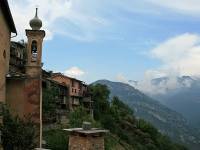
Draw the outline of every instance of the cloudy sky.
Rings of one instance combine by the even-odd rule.
[[[196,75],[200,74],[200,0],[106,0],[15,0],[9,0],[11,9],[18,32],[18,37],[12,40],[26,39],[24,29],[29,27],[29,21],[34,15],[36,6],[39,5],[39,16],[43,21],[43,29],[48,33],[44,42],[43,55],[44,68],[48,70],[59,71],[71,76],[84,80],[89,83],[99,79],[106,79],[122,81],[130,80],[142,80],[145,78],[151,79],[156,77],[167,76]]]

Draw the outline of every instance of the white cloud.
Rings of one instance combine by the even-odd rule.
[[[171,8],[168,10],[173,10],[178,11],[184,13],[200,14],[200,0],[146,0],[142,1],[132,0],[123,0],[125,1],[117,0],[78,0],[7,0],[9,1],[13,17],[19,34],[17,39],[25,38],[25,34],[24,30],[29,27],[29,20],[34,17],[35,10],[35,6],[38,5],[39,7],[39,16],[43,21],[44,26],[43,29],[45,29],[47,33],[46,39],[52,39],[55,34],[61,34],[68,37],[81,41],[86,41],[86,42],[95,40],[99,36],[97,35],[103,34],[102,30],[105,32],[110,32],[107,34],[111,34],[110,29],[114,30],[115,25],[119,25],[118,21],[123,18],[123,19],[127,18],[122,15],[119,15],[120,10],[132,11],[133,12],[150,14],[161,13],[160,9],[156,9],[156,7],[162,7]],[[116,34],[114,35],[109,35],[116,38]]]
[[[79,68],[77,67],[72,67],[68,69],[69,70],[64,71],[64,74],[67,76],[74,77],[77,78],[75,77],[80,77],[86,74],[85,73],[85,72]]]
[[[109,22],[106,18],[102,17],[99,11],[96,15],[94,12],[102,5],[97,4],[92,6],[93,2],[92,4],[90,0],[83,0],[85,1],[79,0],[9,0],[10,5],[13,17],[18,31],[18,35],[17,39],[25,38],[25,34],[24,29],[29,28],[29,20],[34,17],[35,9],[36,5],[40,6],[39,7],[39,16],[43,21],[43,28],[47,33],[46,39],[52,39],[55,34],[62,34],[74,39],[84,41],[92,41],[95,37],[95,32],[100,28],[109,24]]]
[[[162,7],[169,8],[177,12],[179,12],[185,14],[199,14],[200,12],[200,1],[198,0],[145,0],[147,1]]]
[[[116,78],[117,81],[119,82],[128,83],[128,81],[124,75],[122,74],[118,74]]]
[[[183,83],[179,83],[177,77],[186,76],[199,76],[200,74],[200,35],[194,34],[186,33],[175,37],[173,37],[161,43],[156,47],[150,51],[150,55],[154,58],[160,60],[162,64],[159,68],[155,69],[147,70],[144,77],[144,80],[138,83],[139,84],[135,87],[146,93],[157,94],[163,94],[167,92],[165,91],[172,90],[177,88],[186,87],[190,87],[191,83],[191,80],[184,80],[184,82]],[[152,83],[152,79],[158,78],[162,78],[160,77],[168,77],[168,79],[163,81],[158,84],[154,84]]]
[[[177,76],[169,76],[166,78],[158,78],[155,80],[153,80],[145,79],[137,83],[137,85],[132,85],[136,88],[140,90],[149,95],[152,95],[165,94],[170,91],[174,91],[181,88],[190,88],[191,86],[194,82],[194,78],[190,79],[183,79],[183,77],[181,81]]]
[[[141,2],[134,0],[126,0],[122,1],[118,0],[95,0],[97,1],[89,0],[7,0],[9,1],[13,17],[19,34],[17,39],[26,39],[24,30],[29,27],[29,20],[34,17],[35,10],[35,6],[38,5],[39,7],[39,16],[43,21],[43,28],[47,33],[46,39],[52,39],[55,34],[61,34],[76,40],[88,42],[93,41],[99,37],[100,39],[103,33],[107,35],[104,37],[109,37],[116,38],[116,31],[118,34],[118,30],[114,31],[119,24],[118,20],[119,21],[124,21],[125,17],[123,15],[119,15],[120,10],[132,11],[133,12],[150,14],[161,13],[161,11],[154,6],[172,8],[175,10],[180,10],[185,13],[200,12],[200,2],[197,0],[176,0],[175,2],[171,0],[145,0]]]
[[[157,47],[151,50],[151,55],[155,58],[160,60],[163,64],[163,65],[160,69],[159,67],[159,72],[161,72],[166,75],[176,74],[179,75],[187,75],[191,76],[200,74],[200,36],[196,34],[194,34],[186,33],[181,35],[171,38],[157,46]]]

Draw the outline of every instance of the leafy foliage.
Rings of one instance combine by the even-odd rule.
[[[60,130],[62,129],[58,129],[56,130],[52,130],[44,132],[44,138],[48,144],[47,144],[46,148],[53,150],[67,150],[68,148],[68,136],[67,132]]]
[[[109,109],[109,100],[108,102],[110,92],[105,85],[98,84],[94,86],[92,86],[92,84],[90,89],[92,93],[92,99],[95,99],[94,108],[94,118],[95,120],[99,120],[102,116],[103,114],[107,114]]]
[[[55,120],[56,116],[56,97],[58,94],[58,89],[54,87],[50,87],[52,88],[43,89],[43,104],[42,108],[43,106],[42,112],[43,110],[42,114],[43,112],[43,121],[47,121],[48,122],[52,120]]]
[[[83,107],[79,107],[75,109],[75,111],[70,113],[69,122],[71,128],[73,128],[82,127],[82,123],[85,121],[91,122],[93,126],[97,126],[97,124],[91,116],[91,115],[88,114]]]
[[[35,148],[36,146],[35,140],[36,136],[35,126],[30,117],[26,117],[23,119],[22,119],[17,116],[15,116],[11,115],[11,114],[6,106],[4,107],[3,108],[2,114],[3,118],[3,123],[0,127],[0,128],[2,135],[2,141],[4,150],[25,150],[29,149],[30,150]]]

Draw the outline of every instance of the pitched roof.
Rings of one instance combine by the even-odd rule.
[[[6,0],[0,0],[0,9],[2,10],[3,14],[4,15],[7,22],[9,26],[12,33],[17,33],[13,19],[9,6],[8,1]]]
[[[75,81],[83,83],[84,82],[75,78],[70,77],[58,72],[59,73],[53,73],[52,78],[57,76],[61,76],[61,77],[73,80],[75,80]]]

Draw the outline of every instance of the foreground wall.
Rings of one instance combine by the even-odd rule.
[[[41,81],[40,79],[28,78],[8,78],[7,81],[7,88],[6,92],[7,100],[7,104],[10,108],[10,110],[14,113],[12,114],[18,115],[22,118],[25,116],[31,116],[32,120],[33,120],[37,127],[38,138],[36,139],[39,147],[40,137],[39,139],[40,127],[40,103],[41,89],[40,87]]]
[[[38,79],[8,79],[7,82],[7,103],[10,107],[13,112],[18,115],[22,117],[25,115],[31,115],[33,119],[36,123],[39,123],[40,115],[40,80]]]
[[[9,68],[9,64],[10,48],[10,35],[11,33],[9,28],[4,17],[1,8],[0,11],[0,102],[5,102],[5,97],[6,83],[6,75],[8,72]]]
[[[69,150],[105,150],[104,145],[104,137],[87,136],[71,135],[70,134],[69,141]]]

